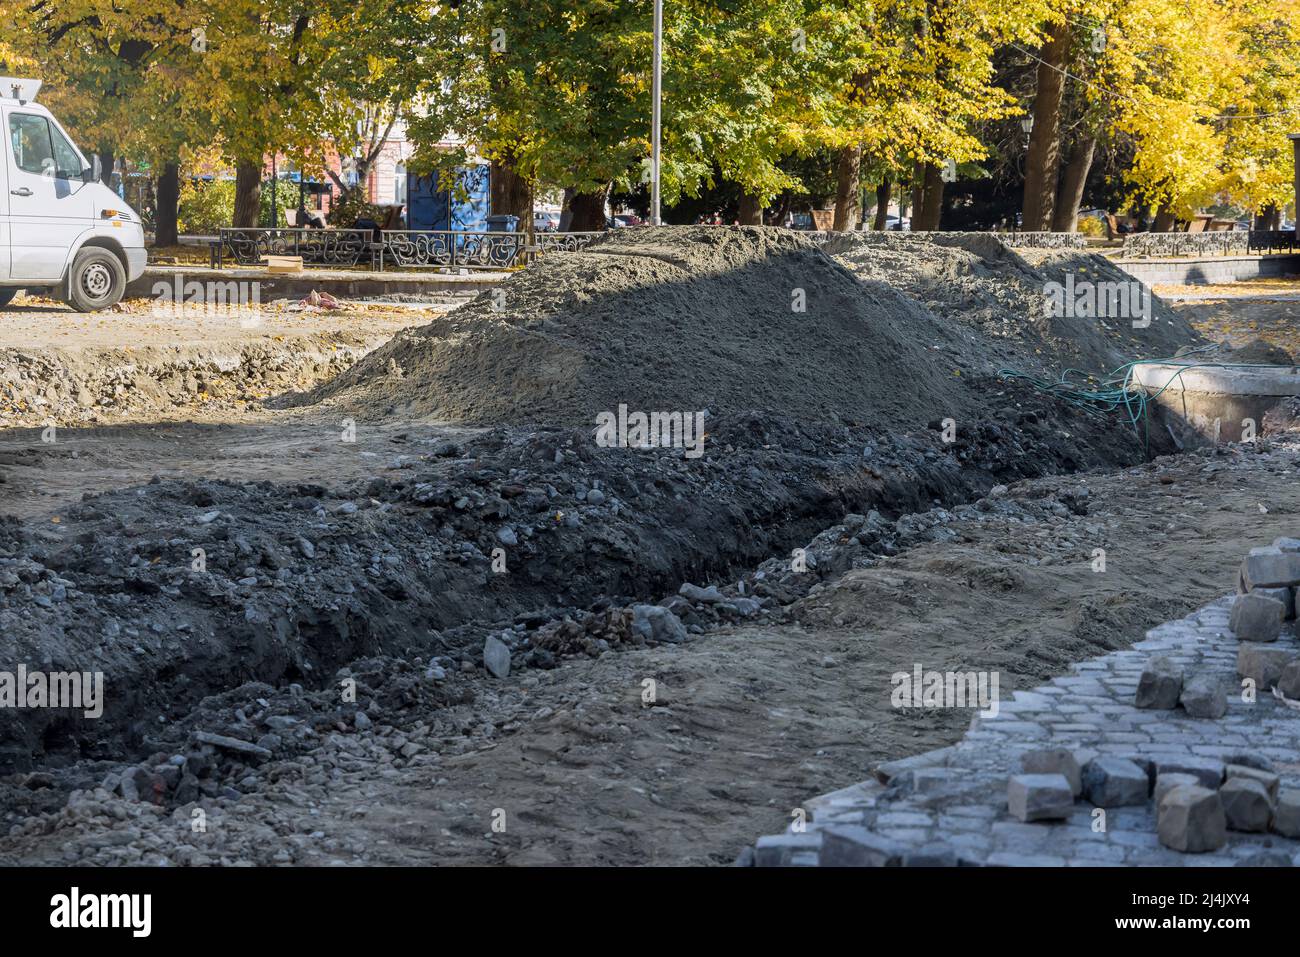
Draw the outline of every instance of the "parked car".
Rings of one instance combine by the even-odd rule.
[[[80,312],[108,309],[121,299],[128,282],[143,274],[147,260],[141,217],[101,181],[102,169],[98,155],[88,161],[50,112],[34,101],[42,83],[38,80],[0,77],[0,111],[7,145],[0,163],[0,307],[8,304],[21,289],[50,293]]]
[[[558,231],[560,222],[560,216],[558,212],[542,210],[534,210],[534,232],[554,232]]]
[[[886,230],[895,231],[910,231],[910,217],[901,217],[890,214],[886,216]]]
[[[622,228],[642,225],[643,223],[640,217],[632,214],[621,214],[610,217],[609,224],[610,228]]]

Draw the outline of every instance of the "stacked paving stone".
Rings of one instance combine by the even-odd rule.
[[[1300,570],[1300,541],[1280,540],[1268,549],[1255,550],[1243,564],[1240,594],[1219,600],[1186,618],[1159,626],[1134,647],[1075,665],[1070,674],[1002,703],[996,716],[975,715],[969,732],[954,746],[879,766],[875,778],[806,802],[807,827],[761,838],[740,859],[760,866],[1125,865],[1300,865],[1300,710],[1287,703],[1286,679],[1300,682],[1300,645],[1286,615],[1284,596],[1265,591],[1286,588],[1292,598],[1300,577],[1284,582],[1291,569]],[[1272,609],[1237,611],[1240,603],[1266,598],[1284,607],[1273,634]],[[1252,700],[1242,694],[1241,677],[1254,677],[1258,693]]]

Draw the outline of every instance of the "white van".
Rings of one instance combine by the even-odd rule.
[[[51,294],[80,312],[108,308],[120,300],[128,282],[142,275],[147,261],[141,218],[99,179],[102,171],[98,155],[88,162],[48,110],[34,102],[41,81],[0,77],[0,122],[5,132],[0,174],[0,308],[8,304],[20,289]]]

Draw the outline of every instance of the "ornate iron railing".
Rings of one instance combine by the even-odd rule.
[[[1121,256],[1125,258],[1167,258],[1193,256],[1219,256],[1244,255],[1249,252],[1249,234],[1245,231],[1226,230],[1222,231],[1197,233],[1175,232],[1149,232],[1128,234],[1124,236]]]
[[[1248,250],[1251,254],[1292,253],[1297,252],[1297,230],[1250,230]]]
[[[527,234],[479,231],[440,231],[386,230],[376,236],[375,231],[363,229],[254,229],[222,228],[210,256],[214,267],[220,268],[228,262],[242,266],[265,265],[267,255],[301,256],[305,266],[328,267],[354,267],[362,264],[381,270],[389,266],[416,268],[456,268],[502,270],[526,264],[532,255],[582,250],[603,232],[536,233],[530,246]]]
[[[242,266],[264,265],[269,255],[301,256],[305,264],[317,266],[348,267],[372,261],[373,232],[367,229],[243,228],[221,228],[212,253],[213,265],[220,269],[227,260]]]

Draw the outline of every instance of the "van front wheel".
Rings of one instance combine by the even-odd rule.
[[[67,304],[79,312],[91,312],[111,307],[121,299],[126,285],[126,273],[119,259],[111,251],[93,247],[79,251],[74,259],[69,278]]]

